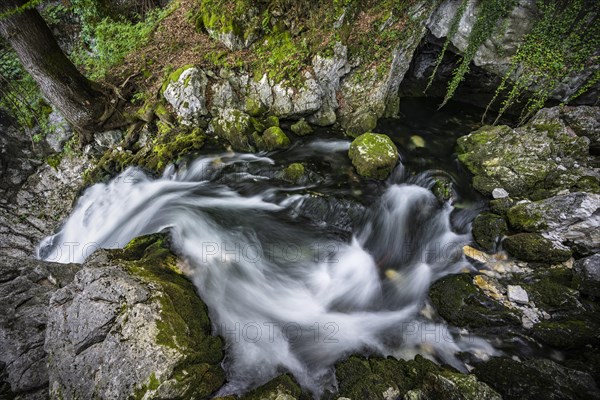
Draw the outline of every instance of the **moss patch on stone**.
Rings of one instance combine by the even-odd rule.
[[[304,166],[300,163],[291,163],[283,172],[283,179],[289,182],[294,183],[298,183],[305,174],[305,170]]]
[[[498,241],[507,233],[508,229],[506,222],[502,216],[491,213],[482,213],[477,216],[473,223],[472,230],[473,237],[477,243],[487,252],[495,252]]]
[[[453,325],[461,327],[474,328],[484,328],[511,325],[520,325],[520,317],[514,310],[510,310],[502,304],[485,295],[473,282],[471,275],[467,274],[448,275],[432,285],[429,292],[430,299],[441,317]]]
[[[168,237],[164,234],[155,234],[134,239],[124,249],[111,252],[112,259],[119,262],[132,275],[151,286],[160,287],[158,301],[161,307],[160,320],[157,325],[158,331],[156,339],[158,344],[175,350],[183,356],[171,375],[159,383],[155,376],[137,393],[142,396],[147,390],[154,390],[164,383],[168,386],[178,385],[177,393],[184,393],[194,397],[203,398],[208,396],[220,387],[225,381],[225,375],[220,365],[223,355],[221,337],[211,336],[211,327],[207,307],[197,294],[194,286],[181,272],[177,266],[177,257],[171,252]]]
[[[293,133],[299,136],[305,136],[310,134],[314,132],[312,128],[309,123],[304,120],[306,119],[300,119],[300,120],[293,124],[292,124],[290,128]]]
[[[546,263],[550,264],[562,262],[568,260],[572,255],[571,250],[565,248],[557,247],[553,242],[539,234],[535,233],[521,233],[504,238],[503,245],[510,254],[523,261]]]
[[[282,129],[277,126],[273,126],[265,130],[262,135],[254,134],[253,137],[258,148],[262,150],[272,151],[279,149],[284,149],[290,146],[291,143],[289,138],[285,134]]]
[[[359,175],[369,178],[378,179],[383,179],[387,178],[397,163],[398,157],[398,151],[395,145],[387,135],[374,133],[364,133],[355,139],[351,144],[348,154]]]

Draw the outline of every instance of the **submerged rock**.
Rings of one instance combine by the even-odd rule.
[[[211,328],[206,307],[197,295],[194,286],[179,272],[175,256],[164,246],[164,239],[155,235],[135,240],[123,250],[97,252],[83,266],[72,283],[54,293],[50,301],[45,347],[48,354],[50,390],[52,397],[70,398],[205,398],[221,386],[225,379],[220,364],[222,357],[222,339],[210,335]]]
[[[359,174],[365,177],[376,179],[386,179],[395,166],[398,160],[398,151],[395,145],[388,136],[383,134],[371,133],[365,133],[357,138],[351,143],[349,151],[349,156],[354,166]]]

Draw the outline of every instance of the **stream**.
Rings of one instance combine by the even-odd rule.
[[[366,181],[355,174],[347,154],[351,140],[327,130],[296,140],[290,149],[269,153],[254,154],[205,152],[194,159],[167,168],[161,177],[153,177],[136,168],[130,168],[110,181],[87,188],[57,233],[42,240],[37,255],[47,261],[82,263],[96,248],[120,248],[137,236],[169,230],[176,250],[189,265],[189,274],[210,311],[215,334],[223,336],[226,342],[225,366],[229,381],[219,394],[242,393],[265,382],[284,371],[291,372],[301,385],[317,396],[335,385],[333,363],[353,353],[389,355],[399,358],[411,358],[417,353],[467,372],[457,353],[466,352],[483,357],[497,352],[487,341],[443,324],[426,300],[430,284],[443,276],[473,267],[463,255],[462,246],[471,242],[470,224],[485,203],[470,186],[470,178],[452,154],[456,139],[478,127],[479,110],[451,104],[438,112],[433,104],[420,100],[402,99],[401,118],[381,121],[376,131],[388,134],[399,148],[400,162],[386,182]],[[306,176],[296,185],[282,179],[282,168],[295,161],[304,163]],[[437,178],[452,182],[451,201],[442,202],[431,192]]]

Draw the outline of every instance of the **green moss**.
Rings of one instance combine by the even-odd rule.
[[[305,172],[304,166],[300,163],[291,163],[283,172],[283,179],[292,183],[296,183],[300,181],[300,179],[304,176]]]
[[[292,124],[290,128],[293,133],[299,136],[304,136],[313,133],[313,129],[312,128],[308,122],[306,122],[304,118],[303,118],[296,122],[297,123]]]
[[[432,192],[440,201],[445,202],[449,200],[452,196],[453,192],[452,187],[452,181],[448,179],[439,178],[435,178],[435,182],[432,188]]]
[[[170,83],[178,81],[182,73],[186,70],[195,66],[194,65],[188,64],[187,64],[169,73],[167,77],[163,82],[160,93],[163,94],[166,89]]]
[[[292,376],[288,374],[284,374],[253,390],[241,397],[241,400],[245,400],[296,399],[301,398],[302,392],[301,388],[295,381]]]
[[[56,170],[60,164],[64,155],[61,151],[60,153],[56,153],[47,157],[46,161],[49,166]]]
[[[371,133],[366,133],[356,138],[351,144],[348,154],[358,174],[368,178],[379,179],[385,179],[391,172],[397,163],[398,157],[398,152],[396,147],[389,137],[383,134]]]
[[[112,259],[117,259],[131,275],[158,289],[154,295],[160,306],[160,319],[157,324],[158,332],[156,339],[158,344],[178,351],[184,356],[180,364],[176,366],[172,376],[167,378],[171,384],[175,383],[179,386],[179,393],[194,394],[194,396],[184,398],[207,397],[224,383],[225,379],[223,372],[219,365],[223,357],[221,337],[211,336],[211,325],[208,315],[208,309],[197,294],[194,286],[181,272],[177,266],[177,258],[171,251],[168,237],[164,234],[155,234],[133,239],[123,250],[116,250],[111,253]],[[161,384],[156,377],[151,376],[147,384],[135,392],[141,398],[148,390],[155,390]]]
[[[499,215],[506,216],[506,215],[508,211],[513,205],[514,204],[513,200],[507,197],[507,198],[496,199],[492,200],[489,202],[490,208],[492,212]]]
[[[488,213],[482,213],[474,220],[472,228],[472,233],[475,240],[486,252],[495,252],[498,241],[500,239],[507,233],[508,229],[506,222],[503,217],[496,214]]]
[[[592,346],[600,341],[600,325],[590,320],[576,319],[571,319],[564,321],[542,321],[534,326],[533,336],[537,339],[551,346],[558,348],[571,350],[588,346]]]
[[[280,126],[279,122],[279,118],[276,116],[268,116],[263,120],[263,124],[265,128],[278,127]]]
[[[502,304],[486,296],[473,282],[471,275],[467,274],[449,275],[434,283],[430,288],[429,295],[433,305],[441,316],[452,325],[470,328],[482,328],[509,325],[520,325],[520,317],[516,312],[507,308]]]
[[[186,129],[174,129],[157,140],[157,143],[153,146],[152,151],[156,156],[150,157],[147,165],[153,169],[160,170],[164,168],[169,163],[177,161],[183,156],[195,151],[199,150],[203,147],[206,137],[204,132],[199,128],[195,128],[190,131]]]
[[[522,233],[510,236],[503,240],[503,244],[506,250],[512,255],[521,260],[531,262],[538,262],[552,264],[568,260],[572,255],[571,250],[556,247],[550,240],[545,238],[541,235],[536,233]]]
[[[508,220],[512,228],[522,231],[529,232],[540,232],[547,229],[547,225],[540,211],[531,209],[526,202],[525,204],[519,204],[509,209],[507,213]]]
[[[277,149],[281,149],[289,147],[291,143],[289,139],[285,134],[281,128],[275,126],[269,128],[265,130],[260,138],[259,143],[257,143],[258,147],[265,150],[272,151]]]

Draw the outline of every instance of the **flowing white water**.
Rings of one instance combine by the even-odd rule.
[[[282,195],[282,189],[274,185],[254,195],[241,195],[233,186],[216,183],[216,177],[223,179],[223,166],[256,164],[269,166],[274,161],[265,157],[229,154],[221,157],[204,157],[193,163],[187,170],[177,173],[169,168],[161,179],[151,179],[138,170],[129,169],[108,184],[97,184],[86,191],[58,233],[45,239],[39,247],[39,258],[61,262],[82,262],[96,248],[122,247],[135,237],[169,228],[178,252],[186,258],[192,268],[192,279],[210,310],[215,332],[226,338],[227,348],[224,364],[228,372],[228,383],[221,393],[239,393],[264,382],[284,370],[290,371],[302,385],[318,396],[324,388],[335,384],[331,367],[336,361],[351,353],[362,352],[409,357],[426,348],[439,359],[463,369],[454,354],[459,351],[494,351],[484,342],[451,334],[447,328],[419,316],[430,282],[467,265],[460,251],[470,236],[453,232],[450,222],[451,204],[441,205],[428,189],[412,184],[390,184],[378,203],[372,206],[349,242],[329,234],[326,228],[295,220],[294,211],[310,198],[306,194]],[[240,182],[255,182],[262,178],[245,170],[227,176]],[[316,143],[312,146],[330,152],[348,148],[340,143]]]

